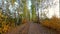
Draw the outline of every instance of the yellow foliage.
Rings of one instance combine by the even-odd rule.
[[[43,25],[54,29],[59,30],[60,28],[60,18],[58,18],[55,16],[52,17],[52,18],[48,20],[44,20],[41,22],[42,24]]]
[[[4,32],[5,34],[8,30],[9,31],[10,26],[8,25],[13,24],[14,25],[14,23],[12,23],[12,22],[7,20],[6,22],[5,19],[9,18],[1,13],[0,14],[0,24],[2,24],[0,28],[0,33],[4,34],[2,33]]]
[[[9,27],[8,25],[4,25],[3,31],[6,32],[8,31]]]

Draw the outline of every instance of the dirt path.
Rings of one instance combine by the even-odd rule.
[[[26,24],[21,26],[16,28],[17,29],[14,29],[11,31],[6,34],[60,34],[60,33],[52,29],[49,29],[39,24],[35,23],[28,23]]]
[[[29,33],[27,34],[60,34],[58,32],[52,29],[49,29],[39,24],[33,23],[30,24]]]

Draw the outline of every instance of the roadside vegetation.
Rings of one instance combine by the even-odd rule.
[[[49,13],[49,8],[56,4],[56,2],[53,2],[52,0],[50,1],[50,0],[1,0],[1,5],[0,5],[0,34],[2,34],[8,32],[9,30],[14,29],[16,27],[29,22],[38,23],[38,24],[42,24],[44,26],[48,27],[48,28],[53,28],[53,29],[60,30],[60,18],[56,17],[56,16],[52,16],[52,18],[49,18],[46,16]],[[31,3],[31,5],[29,5]],[[47,10],[46,12],[45,10]],[[52,1],[52,2],[51,1]],[[40,13],[40,14],[39,14]]]
[[[59,31],[60,31],[60,18],[59,18],[55,16],[51,16],[53,17],[49,19],[49,18],[42,20],[40,23],[45,26],[49,28],[55,29]]]

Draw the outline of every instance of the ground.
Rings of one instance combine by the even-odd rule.
[[[26,23],[26,24],[19,26],[16,28],[8,32],[7,34],[60,34],[59,32],[53,29],[48,28],[41,25],[42,24],[32,23]]]

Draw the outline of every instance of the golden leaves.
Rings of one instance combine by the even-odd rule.
[[[41,22],[42,24],[43,25],[47,27],[48,27],[59,30],[60,28],[60,19],[55,16],[52,17],[52,18],[48,20],[44,20]]]
[[[6,32],[8,31],[9,27],[8,25],[4,25],[3,31]]]
[[[9,27],[9,22],[6,22],[5,19],[7,19],[7,16],[6,16],[1,13],[0,14],[0,33],[2,33],[2,34],[8,31],[10,26]],[[7,23],[8,23],[8,24],[7,25]]]

